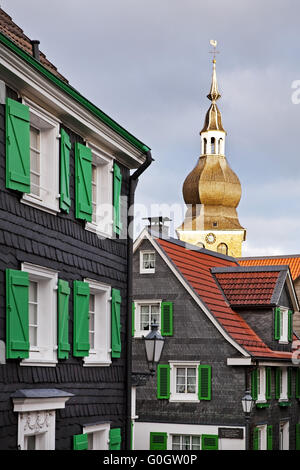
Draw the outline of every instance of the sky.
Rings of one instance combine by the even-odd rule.
[[[171,235],[182,221],[185,211],[182,189],[184,179],[196,164],[200,153],[200,132],[210,103],[206,97],[209,91],[212,71],[210,39],[218,40],[217,71],[219,87],[222,96],[218,103],[227,135],[226,140],[226,157],[231,167],[238,176],[242,186],[242,197],[238,209],[240,223],[247,231],[247,238],[243,245],[243,256],[293,254],[300,253],[300,61],[300,39],[299,30],[300,2],[295,0],[216,0],[209,2],[202,0],[74,0],[0,0],[1,6],[31,39],[40,39],[40,49],[77,90],[134,135],[150,147],[155,161],[140,178],[136,194],[138,231],[142,216],[164,215],[173,218],[167,207],[180,207],[171,224]]]

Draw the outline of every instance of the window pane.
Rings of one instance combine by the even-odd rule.
[[[94,349],[95,345],[95,295],[90,294],[89,305],[89,336],[90,348],[93,349]]]
[[[31,193],[40,196],[40,131],[31,126],[30,129],[30,163],[31,185]]]
[[[36,448],[36,436],[34,435],[32,436],[27,436],[26,440],[27,442],[27,450],[35,450]]]
[[[180,444],[180,436],[172,436],[172,450],[179,450],[181,449]]]
[[[30,280],[29,287],[29,338],[30,346],[37,346],[37,336],[38,316],[38,286],[37,282],[31,281]]]
[[[200,450],[200,436],[192,436],[192,450]]]
[[[182,436],[182,450],[189,450],[190,448],[190,436],[184,436],[186,435]]]

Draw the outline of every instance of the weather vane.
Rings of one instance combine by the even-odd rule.
[[[217,41],[215,40],[210,40],[210,45],[212,45],[214,49],[213,50],[213,51],[208,52],[211,54],[213,54],[213,61],[215,61],[216,55],[217,54],[219,54],[219,51],[216,50],[217,45]]]

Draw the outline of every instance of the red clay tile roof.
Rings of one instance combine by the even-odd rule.
[[[279,277],[280,271],[267,271],[259,272],[255,271],[249,272],[241,271],[243,272],[216,272],[214,274],[231,306],[269,305],[273,303],[272,299],[277,282]]]
[[[216,267],[237,266],[232,258],[220,257],[209,254],[205,251],[198,251],[186,249],[184,245],[175,241],[165,240],[157,238],[157,243],[161,247],[172,263],[208,308],[217,321],[232,339],[251,355],[261,358],[278,359],[290,359],[292,354],[288,352],[274,351],[269,348],[246,322],[241,316],[230,307],[211,272],[211,268]]]
[[[243,266],[250,266],[275,265],[273,266],[280,265],[289,265],[290,270],[291,274],[293,280],[296,280],[300,275],[300,254],[296,255],[289,255],[262,257],[249,257],[237,258],[238,263]]]
[[[14,23],[12,19],[5,11],[0,8],[0,32],[4,34],[26,52],[31,55],[33,55],[31,40],[26,36],[21,28]],[[66,82],[68,82],[66,78],[61,75],[57,70],[57,69],[46,57],[41,51],[40,54],[40,63],[48,69],[54,74],[61,79]]]

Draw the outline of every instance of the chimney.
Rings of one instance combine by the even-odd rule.
[[[162,238],[167,239],[169,238],[169,226],[164,223],[172,220],[167,217],[164,217],[160,216],[158,217],[153,217],[143,218],[143,220],[147,220],[148,222],[148,229],[151,235]]]
[[[33,40],[31,41],[32,49],[32,53],[34,58],[38,61],[40,61],[40,54],[39,47],[40,41],[38,40]]]

